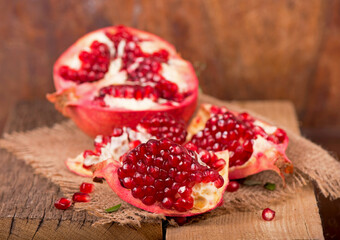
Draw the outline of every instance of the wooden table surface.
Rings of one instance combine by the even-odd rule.
[[[143,224],[141,228],[136,228],[114,224],[108,224],[95,227],[90,225],[97,219],[84,212],[76,212],[72,210],[62,211],[54,209],[53,203],[61,194],[58,187],[47,179],[34,174],[32,168],[1,148],[0,153],[0,179],[2,183],[0,187],[0,239],[6,239],[97,239],[163,239],[200,239],[204,238],[223,239],[271,239],[275,238],[290,239],[322,239],[323,235],[321,222],[316,200],[312,186],[307,186],[299,191],[287,201],[279,204],[274,204],[270,207],[276,211],[277,215],[274,221],[270,222],[262,221],[260,215],[261,211],[228,214],[203,220],[197,223],[177,228],[170,227],[166,229],[162,228],[162,222],[154,224]],[[31,103],[21,103],[13,110],[5,128],[5,132],[30,130],[40,126],[50,126],[65,119],[57,113],[49,103],[39,101]],[[275,111],[280,111],[282,115],[273,120],[298,132],[298,125],[294,109],[289,102],[248,102],[242,103],[243,106],[260,113],[265,108],[271,108]]]

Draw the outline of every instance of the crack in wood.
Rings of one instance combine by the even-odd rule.
[[[114,224],[116,222],[112,222],[110,225],[103,234],[104,236]]]
[[[84,226],[87,218],[87,214],[85,211],[85,216],[83,221],[80,227],[80,229]]]
[[[35,236],[39,230],[42,225],[43,224],[46,212],[46,208],[45,207],[44,212],[42,218],[39,223],[37,228],[33,236],[32,237],[33,240]]]
[[[61,224],[63,216],[63,212],[62,211],[60,218],[58,220],[57,226],[55,230],[56,231],[57,231]]]
[[[15,207],[15,211],[11,220],[11,223],[9,231],[9,235],[8,235],[7,239],[9,239],[12,233],[14,226],[15,219],[17,210],[17,207]]]

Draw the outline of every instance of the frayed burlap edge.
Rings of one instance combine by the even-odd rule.
[[[219,215],[234,211],[242,211],[262,208],[269,204],[288,198],[301,187],[313,180],[324,195],[333,199],[340,197],[340,163],[330,156],[326,151],[297,134],[287,130],[290,140],[287,156],[293,161],[295,172],[286,178],[287,187],[283,188],[279,177],[269,171],[253,176],[252,179],[263,182],[277,182],[280,187],[275,191],[269,191],[260,186],[244,186],[234,194],[227,193],[224,196],[224,205],[211,212],[198,218],[203,218],[213,215]],[[91,149],[92,141],[76,128],[70,120],[56,125],[51,128],[42,127],[26,132],[17,132],[10,134],[5,134],[4,138],[0,140],[0,147],[4,148],[29,164],[34,168],[36,173],[41,174],[60,186],[62,192],[69,198],[76,191],[79,185],[85,179],[69,172],[63,162],[68,157],[74,157],[85,149]],[[87,210],[89,214],[96,216],[99,220],[94,224],[102,224],[114,221],[118,223],[139,226],[141,222],[155,222],[165,218],[161,215],[149,213],[134,207],[124,202],[105,184],[95,183],[96,191],[91,195],[92,199],[90,203],[78,204],[74,205],[76,210]],[[219,105],[223,105],[235,110],[242,111],[243,109],[234,104],[218,100],[208,96],[201,96],[201,102],[207,102]],[[103,210],[121,202],[122,208],[117,212],[109,214]],[[269,120],[255,113],[251,113],[264,120],[270,122]]]

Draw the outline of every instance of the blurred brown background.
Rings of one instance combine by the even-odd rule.
[[[200,85],[204,92],[223,99],[233,100],[254,99],[289,99],[295,104],[301,124],[303,134],[322,145],[332,152],[340,154],[340,1],[331,0],[285,1],[260,0],[256,1],[224,0],[159,0],[155,1],[139,0],[112,1],[98,0],[14,0],[10,1],[0,0],[0,103],[0,134],[4,126],[8,113],[16,101],[25,100],[44,99],[45,94],[54,91],[52,79],[52,67],[54,62],[63,51],[85,33],[101,27],[118,24],[123,24],[155,33],[175,45],[180,53],[194,64],[199,75]]]
[[[86,0],[82,1],[40,0],[5,1],[0,0],[0,70],[1,76],[0,99],[1,103],[0,120],[0,132],[3,127],[10,109],[15,101],[43,98],[47,92],[53,92],[52,73],[53,63],[61,53],[77,39],[84,34],[95,29],[115,24],[123,24],[155,33],[174,44],[183,56],[193,62],[199,74],[200,85],[204,92],[225,99],[289,99],[295,103],[301,123],[303,133],[332,151],[339,152],[340,128],[340,5],[339,1],[323,1],[319,0],[299,1],[282,1],[260,0],[256,1],[222,0],[178,0],[158,1],[136,0],[122,1]]]
[[[200,84],[204,92],[225,99],[288,99],[294,102],[297,109],[303,132],[308,136],[333,151],[339,151],[340,129],[340,41],[340,1],[323,1],[319,0],[299,1],[272,1],[268,0],[254,1],[193,0],[149,1],[145,0],[115,1],[94,0],[78,1],[43,0],[11,1],[0,0],[1,15],[0,30],[0,68],[1,78],[0,99],[1,103],[0,120],[0,130],[2,129],[10,108],[15,101],[43,98],[46,93],[53,91],[52,66],[57,57],[80,36],[95,29],[115,24],[123,24],[155,33],[174,44],[182,55],[194,64],[199,74]]]

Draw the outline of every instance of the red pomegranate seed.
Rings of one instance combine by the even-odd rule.
[[[94,185],[90,183],[83,182],[80,186],[80,192],[85,193],[89,193],[93,192],[94,188]]]
[[[238,190],[240,186],[240,184],[236,181],[230,181],[227,186],[226,191],[229,192],[234,192]]]
[[[118,137],[122,135],[123,133],[123,129],[121,128],[114,128],[112,132],[112,136],[114,137]]]
[[[187,217],[175,217],[174,219],[177,223],[177,224],[181,226],[188,222],[188,221]]]
[[[73,201],[76,202],[88,202],[90,201],[90,197],[89,194],[80,192],[77,192],[76,194],[75,192],[72,198]]]
[[[70,199],[65,198],[61,198],[55,202],[54,205],[57,209],[64,210],[68,209],[71,205],[72,203]]]
[[[275,211],[274,211],[269,208],[267,208],[263,210],[262,213],[262,218],[266,221],[272,221],[274,219],[275,215]]]

